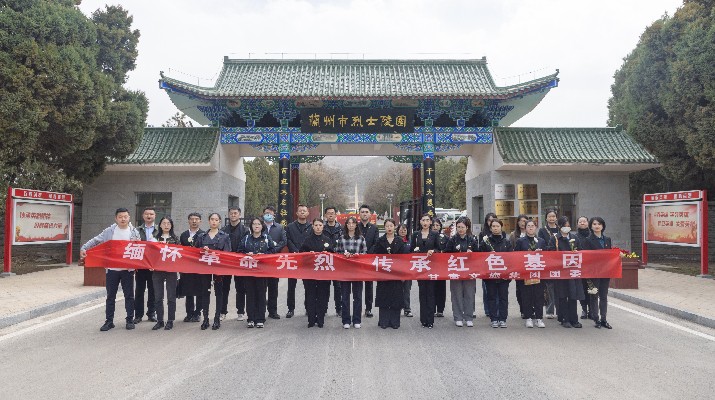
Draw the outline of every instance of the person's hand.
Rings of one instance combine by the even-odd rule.
[[[82,259],[86,258],[87,254],[87,251],[85,250],[80,250],[80,258]]]
[[[203,248],[204,252],[208,252],[209,251],[209,247],[208,246],[204,246]]]
[[[428,250],[427,255],[428,257],[432,255],[434,252],[434,250]]]
[[[473,251],[471,249],[466,249],[468,250],[465,252],[470,253]]]
[[[249,252],[247,253],[245,254],[249,256],[251,256],[255,254],[253,252]]]

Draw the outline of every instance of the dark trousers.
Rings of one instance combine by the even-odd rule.
[[[228,301],[230,294],[231,281],[234,279],[236,291],[236,306],[238,314],[244,314],[246,292],[243,283],[243,276],[223,276],[222,283],[222,287],[223,291],[220,306],[221,310],[221,314],[228,314]]]
[[[592,318],[591,313],[590,314],[588,310],[589,310],[590,296],[588,293],[588,288],[587,279],[582,279],[582,283],[584,295],[584,300],[579,300],[581,306],[582,312],[587,314],[589,318]]]
[[[378,326],[385,327],[400,328],[400,318],[401,308],[397,307],[379,307]]]
[[[568,322],[574,324],[578,322],[577,307],[577,301],[569,298],[558,298],[558,305],[557,309],[559,321],[564,322]]]
[[[186,296],[185,301],[185,307],[187,316],[191,316],[200,315],[200,301],[198,300],[198,296]]]
[[[590,299],[591,315],[595,321],[599,321],[599,311],[600,313],[600,321],[607,321],[608,295],[608,291],[610,283],[610,278],[598,278],[596,279],[591,279],[594,286],[598,289],[598,293],[595,295],[589,295]]]
[[[197,301],[200,305],[201,311],[203,314],[204,319],[208,319],[210,303],[211,294],[209,289],[203,293],[199,296],[197,296]],[[220,304],[223,295],[222,284],[222,276],[216,275],[213,278],[214,288],[214,292],[216,299],[217,305]],[[220,318],[220,307],[216,307],[215,318]]]
[[[357,324],[361,323],[362,305],[362,301],[363,281],[352,281],[350,282],[341,282],[340,289],[341,287],[341,315],[343,324],[351,324],[349,323]],[[353,296],[352,307],[352,317],[351,314],[350,299],[351,291]]]
[[[446,279],[441,281],[435,281],[435,296],[436,312],[443,313],[445,308],[446,300]]]
[[[521,310],[525,318],[536,319],[543,319],[544,295],[544,282],[537,283],[539,284],[526,285],[522,285],[521,292],[521,299],[522,303]]]
[[[303,280],[305,290],[306,306],[309,324],[316,324],[320,325],[324,324],[325,310],[327,310],[327,306],[330,294],[330,281],[314,280]]]
[[[408,281],[403,281],[403,308],[407,311],[411,311],[410,305],[411,299],[410,301],[412,282],[411,280],[406,280]]]
[[[155,311],[155,296],[152,278],[152,271],[144,269],[136,270],[135,278],[136,282],[134,300],[135,298],[134,307],[134,312],[135,318],[141,318],[145,315],[144,302],[144,293],[146,289],[148,293],[146,305],[147,306],[146,315],[152,315]]]
[[[174,321],[176,312],[176,299],[177,277],[177,273],[173,272],[154,271],[152,276],[154,291],[156,299],[155,308],[158,321],[164,321],[164,300],[165,284],[166,286],[166,291],[168,314],[168,321]]]
[[[523,305],[523,289],[525,285],[523,280],[516,280],[515,288],[515,292],[517,301],[519,308],[520,313],[524,316],[525,313]],[[530,317],[525,317],[528,318]]]
[[[483,302],[485,316],[489,316],[489,311],[488,296],[487,289],[486,280],[482,280]]]
[[[134,309],[134,295],[133,291],[134,277],[134,271],[123,270],[121,271],[107,270],[106,275],[105,284],[107,295],[105,311],[106,317],[106,321],[113,321],[115,312],[116,296],[120,283],[124,296],[124,300],[126,315],[126,321],[130,323],[133,319]]]
[[[365,283],[364,281],[365,295],[365,307],[366,311],[370,311],[372,310],[373,300],[373,294],[374,282],[372,281],[366,281]]]
[[[266,278],[258,277],[243,277],[243,281],[246,293],[246,304],[247,320],[248,322],[263,323],[266,321],[265,315],[266,305]]]
[[[336,280],[332,281],[333,286],[333,290],[335,309],[337,313],[341,313],[340,312],[342,308],[342,300],[341,281],[334,281]]]
[[[267,307],[268,314],[277,314],[277,306],[278,292],[279,278],[266,278],[267,292],[267,299],[266,303]]]
[[[419,296],[420,312],[420,321],[423,326],[432,325],[434,324],[435,296],[434,285],[435,281],[427,280],[419,280],[418,283]]]
[[[494,279],[490,280],[486,280],[487,292],[487,299],[489,307],[489,313],[491,321],[506,321],[508,317],[508,291],[510,280]]]
[[[297,279],[292,278],[288,278],[287,304],[288,310],[290,311],[294,311],[295,309],[295,292],[297,283]]]

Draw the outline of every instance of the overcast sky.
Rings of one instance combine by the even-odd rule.
[[[158,88],[159,71],[164,71],[172,77],[211,87],[221,68],[224,56],[237,58],[273,58],[281,56],[267,53],[285,53],[284,58],[331,58],[345,58],[344,53],[353,53],[348,57],[364,58],[479,58],[486,56],[490,70],[498,85],[507,85],[549,74],[559,69],[560,85],[550,92],[536,109],[513,125],[541,127],[582,127],[605,126],[607,121],[607,106],[613,74],[636,44],[640,35],[646,27],[665,13],[672,15],[682,2],[678,0],[611,0],[589,1],[559,0],[440,0],[315,0],[311,1],[277,0],[264,1],[252,0],[124,0],[112,2],[105,0],[83,0],[80,7],[87,15],[106,4],[121,4],[134,18],[134,27],[141,32],[136,70],[129,74],[128,87],[145,91],[151,104],[147,124],[159,126],[178,111],[164,92]]]

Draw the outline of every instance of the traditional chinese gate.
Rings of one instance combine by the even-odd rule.
[[[222,71],[213,87],[200,87],[161,75],[160,85],[180,110],[199,123],[221,127],[221,143],[241,146],[239,153],[241,157],[276,156],[279,170],[279,189],[278,219],[283,224],[290,222],[298,194],[300,164],[317,161],[326,156],[346,155],[387,156],[393,161],[411,163],[413,167],[413,198],[422,198],[422,210],[434,216],[435,158],[442,156],[470,156],[474,145],[493,143],[492,127],[509,125],[531,111],[558,82],[558,72],[532,81],[504,87],[496,86],[487,67],[485,58],[474,60],[236,60],[225,58]]]

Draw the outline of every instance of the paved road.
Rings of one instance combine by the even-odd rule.
[[[715,330],[687,324],[701,336],[616,308],[622,302],[612,301],[609,319],[615,330],[596,330],[589,323],[582,329],[563,329],[551,319],[546,329],[526,329],[519,319],[511,318],[508,329],[492,329],[481,315],[475,328],[457,328],[452,324],[449,311],[431,331],[420,327],[418,318],[402,318],[402,329],[378,329],[377,318],[365,319],[363,329],[343,330],[338,317],[330,316],[324,329],[308,328],[305,316],[268,322],[265,330],[246,329],[244,322],[226,321],[218,331],[200,331],[199,324],[178,322],[173,331],[151,331],[152,323],[144,321],[132,332],[120,326],[105,334],[98,331],[103,319],[103,306],[0,338],[0,374],[2,399],[50,397],[54,399],[117,398],[289,398],[505,398],[596,399],[711,398],[715,373]],[[638,309],[656,317],[683,325],[679,320]],[[282,279],[279,302],[284,302],[285,283]],[[512,298],[510,311],[514,316],[516,301]],[[417,287],[411,300],[417,305]]]

